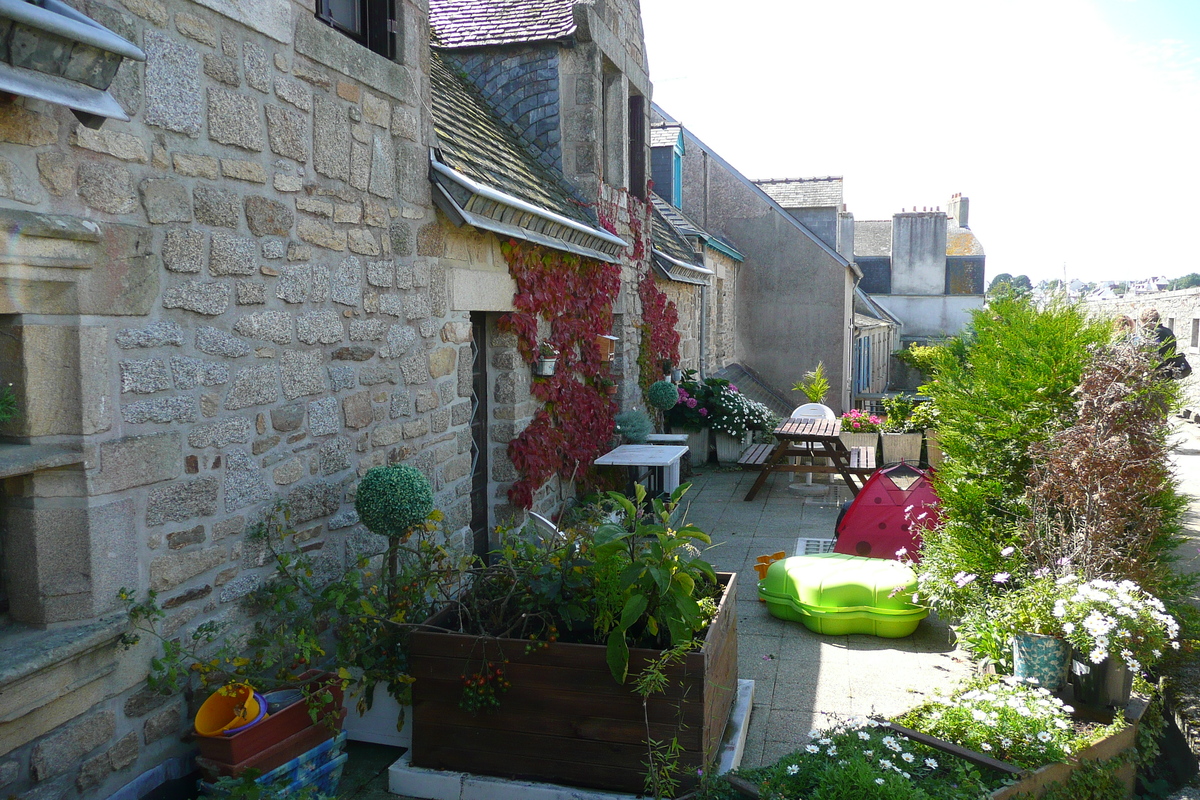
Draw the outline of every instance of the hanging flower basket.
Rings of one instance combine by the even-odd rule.
[[[557,358],[539,358],[533,365],[533,375],[537,377],[546,377],[553,376],[556,372],[557,362]]]

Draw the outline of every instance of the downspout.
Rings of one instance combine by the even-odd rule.
[[[699,373],[702,380],[707,377],[708,342],[707,338],[708,322],[708,293],[712,276],[707,276],[705,282],[700,287],[700,326]]]

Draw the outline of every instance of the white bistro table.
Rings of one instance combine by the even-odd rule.
[[[655,477],[651,488],[669,494],[680,484],[680,460],[688,451],[688,446],[627,444],[618,447],[595,460],[595,465],[607,465],[649,468]]]

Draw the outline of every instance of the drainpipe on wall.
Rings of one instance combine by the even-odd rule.
[[[699,373],[702,380],[707,377],[707,362],[708,344],[707,340],[708,318],[708,298],[709,284],[707,280],[700,288],[700,295],[701,301],[699,338],[700,336],[699,357]]]

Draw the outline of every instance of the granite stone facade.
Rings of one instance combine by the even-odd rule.
[[[0,107],[0,212],[8,237],[0,327],[0,375],[14,386],[23,414],[6,426],[3,577],[12,625],[0,629],[0,795],[46,799],[106,797],[186,749],[179,736],[191,720],[181,697],[161,697],[144,688],[151,645],[120,652],[118,588],[158,591],[167,635],[184,635],[206,620],[246,624],[238,603],[270,570],[245,544],[246,530],[274,499],[286,499],[323,561],[335,569],[351,562],[364,533],[352,509],[356,483],[371,466],[405,460],[429,475],[452,542],[462,542],[469,515],[470,453],[469,316],[448,306],[446,269],[424,242],[437,223],[429,197],[428,11],[424,2],[400,2],[407,61],[390,62],[314,20],[310,4],[268,0],[243,5],[189,0],[90,0],[73,4],[146,51],[147,61],[122,64],[112,92],[132,118],[86,129],[64,108],[23,97]]]

